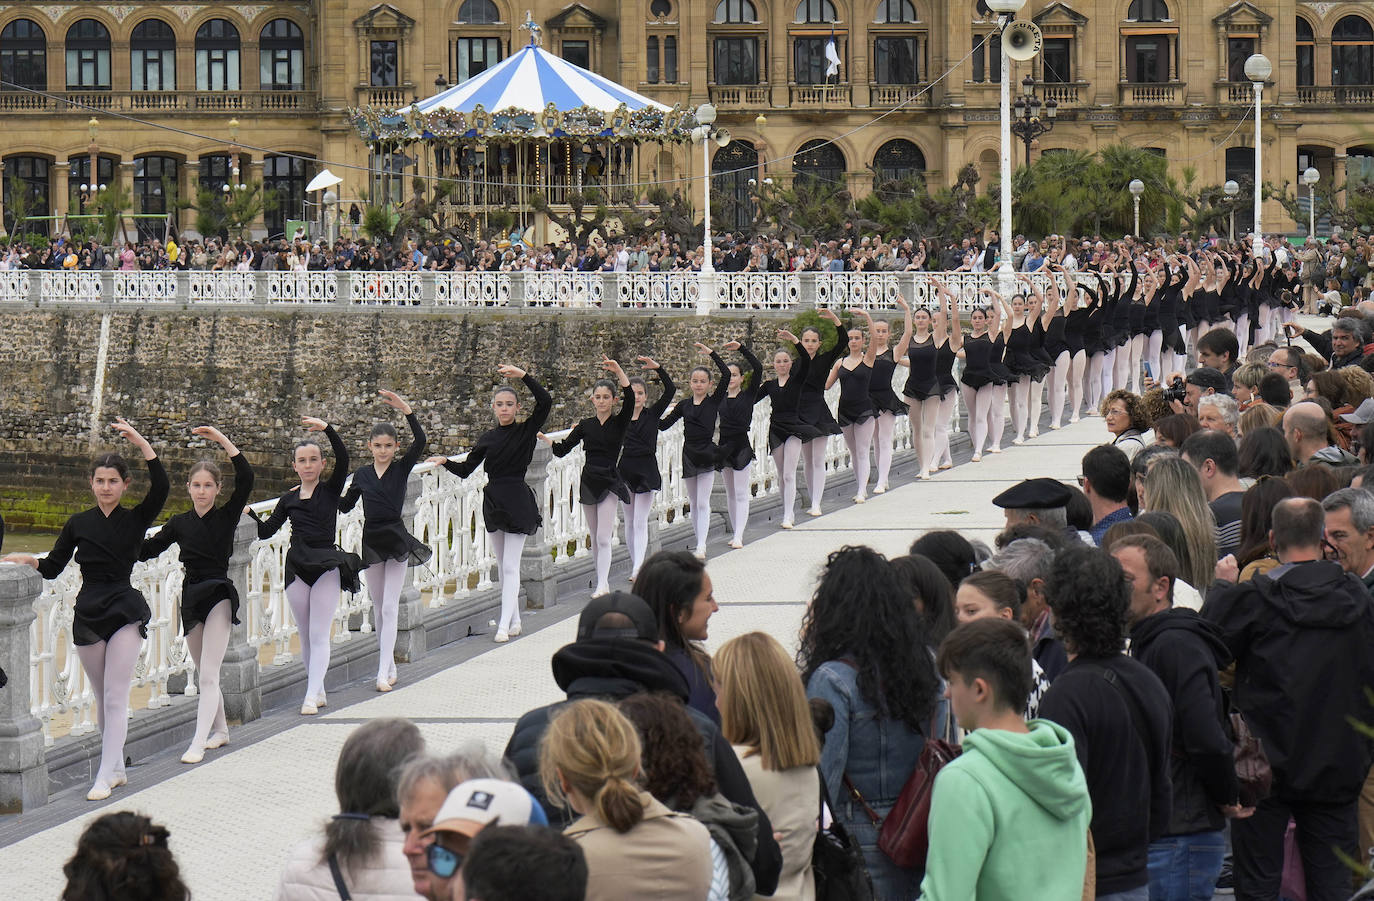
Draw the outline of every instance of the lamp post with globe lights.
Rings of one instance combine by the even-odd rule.
[[[1010,62],[1006,53],[1001,53],[999,121],[1000,125],[1000,261],[998,265],[999,290],[1007,294],[1013,289],[1015,277],[1011,259],[1012,212],[1011,191],[1011,124],[1009,72]],[[1016,13],[1024,7],[1026,0],[986,0],[987,7],[999,17],[999,32],[1007,27]]]
[[[1128,189],[1133,199],[1133,235],[1138,239],[1140,235],[1140,202],[1145,186],[1142,180],[1136,178],[1129,182]]]
[[[702,274],[714,274],[711,219],[711,169],[710,148],[713,143],[722,148],[728,145],[732,139],[728,129],[718,129],[713,126],[717,115],[716,107],[709,103],[703,103],[696,109],[695,116],[698,125],[692,131],[693,139],[701,143],[703,150],[703,194],[704,228],[703,244],[704,254],[701,269]]]
[[[1302,172],[1301,181],[1309,187],[1309,228],[1307,237],[1309,241],[1315,241],[1315,189],[1320,177],[1318,170],[1309,166]]]
[[[1236,196],[1239,192],[1239,186],[1237,182],[1233,180],[1227,180],[1223,186],[1223,192],[1227,197],[1229,202],[1233,203]],[[1229,220],[1228,243],[1234,245],[1235,241],[1234,232],[1235,208],[1231,205]]]
[[[1262,131],[1262,92],[1264,83],[1271,77],[1273,68],[1271,63],[1265,55],[1256,53],[1250,56],[1244,64],[1244,74],[1252,83],[1254,92],[1255,144],[1254,158],[1255,168],[1254,201],[1254,238],[1252,253],[1255,258],[1262,257],[1263,240],[1262,235]]]

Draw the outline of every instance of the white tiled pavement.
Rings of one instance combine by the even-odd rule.
[[[398,715],[416,720],[431,748],[448,751],[475,741],[500,754],[515,719],[526,710],[561,698],[546,663],[555,650],[573,639],[576,621],[569,617],[503,646],[498,646],[418,682],[312,719],[282,719],[287,728],[254,744],[210,753],[205,764],[178,772],[156,784],[140,788],[137,768],[131,771],[132,783],[103,805],[80,808],[79,816],[0,848],[0,897],[18,899],[55,899],[62,890],[61,870],[86,822],[100,811],[127,809],[143,812],[170,829],[172,845],[194,896],[201,901],[235,901],[271,898],[285,853],[337,810],[332,788],[333,764],[345,738],[362,720]],[[990,504],[990,498],[1022,478],[1048,475],[1072,483],[1084,451],[1108,438],[1099,418],[1089,418],[972,464],[959,465],[928,482],[903,485],[860,506],[849,505],[747,544],[743,550],[726,552],[715,535],[709,569],[721,608],[710,623],[712,645],[752,630],[765,630],[793,648],[805,605],[827,553],[845,544],[867,544],[890,556],[904,553],[915,536],[930,529],[953,528],[990,542],[1002,525],[1001,512]]]

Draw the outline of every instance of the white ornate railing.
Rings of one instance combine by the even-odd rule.
[[[5,270],[0,272],[0,302],[24,302],[28,300],[32,289],[32,280],[28,271],[22,270]]]
[[[158,271],[114,271],[112,275],[114,298],[116,302],[168,303],[178,301],[179,281],[174,272]]]
[[[618,300],[620,308],[663,310],[695,310],[700,296],[700,280],[696,274],[681,272],[634,272],[621,274],[618,284],[619,294]]]
[[[600,273],[550,271],[524,273],[524,301],[526,306],[546,307],[589,308],[601,307],[605,291],[604,280]]]
[[[509,274],[480,272],[476,273],[442,273],[435,280],[435,304],[440,306],[483,307],[508,306],[511,298],[511,279]]]
[[[270,303],[335,303],[338,297],[338,280],[331,274],[323,272],[273,272],[267,274],[267,298]]]
[[[428,565],[414,569],[415,586],[435,609],[495,584],[496,562],[482,516],[482,490],[487,481],[484,469],[463,480],[438,467],[421,464],[413,475],[421,482],[411,530],[435,552]],[[41,721],[48,745],[68,718],[71,735],[85,734],[95,729],[94,697],[71,644],[73,606],[80,587],[79,568],[72,562],[57,579],[47,583],[35,604],[37,618],[31,628],[31,709]],[[134,686],[147,688],[147,707],[161,707],[171,703],[168,684],[173,676],[186,675],[186,694],[194,694],[193,665],[181,631],[179,602],[183,570],[175,546],[154,560],[135,566],[132,585],[144,594],[152,611],[148,637],[135,672]],[[272,665],[283,665],[297,659],[291,644],[297,631],[285,598],[284,565],[290,538],[289,522],[273,537],[251,542],[240,612],[251,647],[269,650]],[[547,467],[542,502],[545,542],[557,566],[588,555],[589,532],[577,494],[584,456],[580,447],[562,458],[552,458]],[[660,528],[682,520],[688,508],[681,470],[682,428],[680,423],[659,435],[657,451],[664,486],[655,499],[654,514]],[[757,457],[750,486],[756,499],[778,491],[778,479],[768,448],[769,402],[765,399],[755,407],[751,435]],[[335,618],[334,642],[346,642],[371,631],[371,601],[365,581],[358,594],[344,595]],[[337,541],[345,550],[359,551],[363,511],[359,504],[351,513],[338,515]],[[842,439],[836,435],[827,442],[826,470],[837,473],[850,468],[849,456]],[[909,430],[899,427],[893,435],[897,452],[910,448]],[[261,516],[271,515],[274,499],[251,506]],[[828,393],[832,404],[838,395],[838,385]],[[356,630],[348,628],[354,616],[361,620]]]

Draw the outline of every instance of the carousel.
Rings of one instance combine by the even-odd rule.
[[[640,172],[651,174],[664,148],[689,142],[696,123],[692,112],[668,107],[550,53],[540,46],[540,28],[527,14],[528,45],[490,69],[411,106],[393,110],[364,107],[349,110],[356,131],[378,159],[415,155],[419,172],[433,176],[442,187],[439,208],[458,225],[483,230],[488,210],[510,210],[522,230],[532,229],[537,241],[548,240],[546,217],[539,215],[540,208],[565,206],[573,194],[590,195],[609,205],[643,204],[647,190]],[[655,164],[635,166],[646,153]]]

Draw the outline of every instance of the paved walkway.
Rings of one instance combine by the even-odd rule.
[[[0,818],[0,865],[6,898],[56,898],[64,883],[60,870],[86,823],[100,811],[128,809],[142,812],[167,826],[186,881],[198,901],[232,901],[272,897],[286,850],[315,831],[337,808],[332,788],[334,761],[347,735],[360,723],[379,717],[404,716],[418,723],[431,749],[445,751],[476,742],[499,755],[519,714],[562,697],[548,670],[553,651],[574,639],[576,604],[526,615],[527,635],[498,647],[482,636],[439,649],[400,673],[406,682],[385,696],[360,685],[332,692],[324,716],[305,719],[290,711],[278,711],[233,731],[232,744],[194,768],[178,763],[179,749],[129,767],[130,785],[99,806],[84,801],[85,786],[61,793],[47,807],[20,817]],[[905,484],[860,506],[847,504],[790,532],[779,531],[712,558],[709,567],[721,608],[711,621],[711,646],[752,630],[765,630],[792,647],[818,570],[829,552],[845,544],[867,544],[890,556],[905,553],[914,537],[930,529],[953,528],[990,542],[1002,526],[1002,514],[989,500],[1009,485],[1031,475],[1073,481],[1085,450],[1108,437],[1099,418],[1090,418],[973,464],[962,464],[925,483]]]

